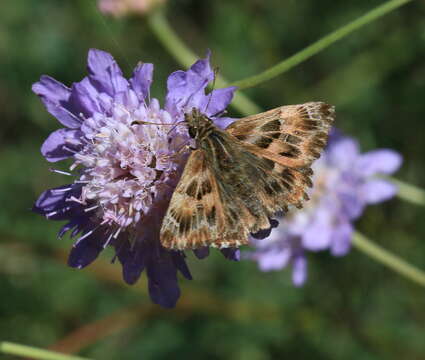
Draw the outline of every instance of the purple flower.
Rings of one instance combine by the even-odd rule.
[[[139,14],[143,15],[151,11],[156,7],[165,3],[166,0],[98,0],[98,6],[100,11],[106,14],[110,14],[116,17],[120,17],[129,14]]]
[[[153,64],[138,64],[130,80],[126,79],[110,54],[99,50],[90,50],[88,57],[88,76],[69,88],[48,76],[42,76],[39,82],[33,84],[33,90],[41,99],[48,111],[65,127],[53,132],[42,145],[41,152],[48,161],[55,162],[70,158],[73,180],[71,184],[45,191],[35,203],[34,210],[52,220],[67,220],[59,233],[59,238],[69,232],[71,237],[76,239],[68,260],[70,267],[82,268],[90,264],[106,246],[114,246],[117,257],[123,266],[123,277],[127,283],[134,284],[145,269],[148,277],[149,294],[154,302],[166,307],[174,307],[180,292],[177,282],[177,270],[188,279],[192,279],[183,252],[166,250],[160,245],[159,234],[162,219],[187,158],[187,153],[181,151],[189,139],[186,127],[174,125],[184,120],[184,113],[196,106],[220,125],[230,120],[216,117],[231,101],[235,88],[217,89],[207,96],[204,89],[214,76],[208,57],[198,61],[187,71],[176,71],[169,76],[167,83],[168,90],[164,109],[149,93],[153,72]],[[237,259],[238,252],[224,253],[225,258]],[[207,256],[207,251],[196,251],[200,258]]]
[[[261,270],[265,271],[281,269],[288,265],[292,265],[292,278],[294,285],[299,286],[305,282],[307,275],[306,251],[316,251],[329,249],[332,255],[341,256],[347,254],[350,248],[353,231],[353,223],[362,213],[367,204],[375,204],[389,199],[397,193],[396,185],[376,175],[385,174],[391,174],[397,170],[401,164],[402,160],[400,155],[394,151],[386,149],[375,150],[365,153],[360,153],[358,143],[352,138],[334,135],[321,158],[313,164],[314,175],[313,180],[314,185],[309,194],[311,200],[305,203],[304,209],[300,211],[292,210],[281,219],[279,225],[267,239],[261,240],[251,239],[256,250],[245,255],[249,258],[257,261]]]

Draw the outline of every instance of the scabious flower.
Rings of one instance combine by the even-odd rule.
[[[165,3],[165,0],[99,0],[98,5],[100,11],[106,14],[110,14],[116,17],[120,17],[129,14],[144,14],[150,11],[157,6]]]
[[[148,279],[149,294],[154,302],[166,307],[173,307],[181,293],[177,283],[177,270],[188,279],[192,279],[182,251],[167,251],[160,245],[159,236],[160,227],[173,191],[178,181],[187,158],[187,152],[181,151],[190,139],[186,127],[175,125],[184,120],[184,113],[195,107],[200,109],[214,120],[219,127],[232,120],[214,116],[224,110],[233,97],[234,87],[215,90],[207,96],[204,89],[215,75],[209,64],[209,56],[196,62],[188,71],[176,71],[168,77],[165,105],[162,109],[157,99],[150,98],[149,91],[153,74],[153,64],[141,63],[135,68],[132,78],[127,80],[110,54],[99,50],[90,50],[88,56],[88,71],[89,75],[69,88],[50,77],[44,75],[33,87],[33,91],[40,97],[46,108],[64,127],[53,132],[42,145],[41,152],[50,163],[72,158],[69,175],[73,177],[73,183],[45,191],[35,203],[33,210],[52,220],[67,220],[59,232],[59,238],[69,232],[71,237],[76,239],[68,260],[69,265],[76,268],[82,268],[90,264],[107,245],[115,248],[116,256],[122,264],[124,280],[130,284],[135,283],[145,268]],[[223,251],[224,256],[237,261],[238,251]],[[208,254],[204,248],[195,253],[200,259]]]
[[[306,202],[302,211],[292,210],[279,221],[279,225],[266,240],[251,240],[256,250],[245,255],[251,259],[257,261],[261,270],[265,271],[282,269],[288,265],[292,265],[292,280],[295,286],[300,286],[305,282],[307,275],[307,263],[305,255],[307,251],[316,251],[328,249],[333,256],[343,256],[349,252],[353,233],[353,221],[360,217],[365,207],[369,204],[375,204],[389,199],[395,195],[397,190],[394,184],[376,175],[391,174],[397,170],[401,164],[401,156],[394,151],[386,149],[376,150],[361,154],[358,143],[351,138],[333,134],[327,148],[322,155],[313,165],[314,174],[313,181],[314,185],[309,194],[311,199]]]

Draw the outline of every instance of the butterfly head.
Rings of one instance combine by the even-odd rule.
[[[200,110],[196,108],[192,108],[191,112],[185,113],[185,121],[188,127],[188,130],[190,137],[198,141],[201,141],[209,135],[214,128],[213,121],[204,114],[200,112]]]

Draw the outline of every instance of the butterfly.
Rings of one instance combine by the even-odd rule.
[[[195,108],[184,115],[190,137],[196,142],[196,148],[192,149],[180,179],[172,196],[160,230],[160,242],[165,248],[173,250],[197,249],[206,246],[221,248],[234,248],[248,244],[249,235],[271,228],[271,218],[277,213],[285,213],[289,207],[302,208],[303,201],[308,200],[307,189],[313,185],[311,179],[312,174],[311,163],[318,158],[327,141],[329,131],[335,116],[334,107],[322,102],[310,102],[305,104],[284,106],[237,120],[223,130],[215,126],[212,120]]]

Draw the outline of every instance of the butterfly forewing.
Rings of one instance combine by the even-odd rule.
[[[248,235],[270,227],[269,219],[277,212],[285,212],[290,205],[302,208],[302,202],[308,198],[306,191],[312,184],[310,177],[312,173],[310,165],[317,158],[326,143],[329,130],[334,117],[334,108],[326,104],[317,102],[300,105],[286,106],[235,121],[224,131],[201,121],[196,124],[207,124],[193,132],[204,135],[196,138],[198,149],[192,152],[173,195],[161,228],[161,241],[164,247],[172,249],[195,249],[203,246],[226,247],[237,247],[248,243]],[[199,116],[197,111],[192,117],[197,121]]]

